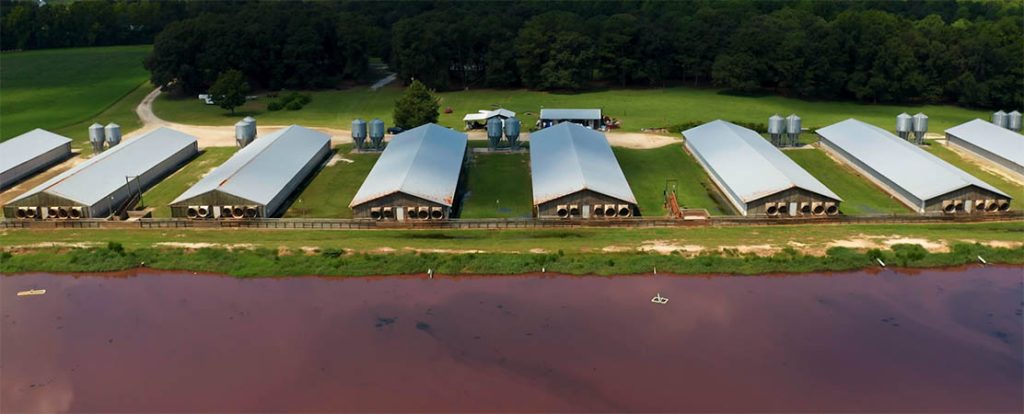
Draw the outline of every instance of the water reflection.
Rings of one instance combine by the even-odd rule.
[[[1021,268],[988,267],[922,272],[911,276],[891,272],[785,277],[522,277],[333,279],[301,278],[248,280],[177,273],[128,272],[117,277],[24,275],[0,278],[2,412],[405,411],[1020,411],[1022,398],[1022,315],[1024,288]],[[44,296],[15,298],[17,290],[47,288]],[[672,299],[666,306],[649,303],[656,291]]]

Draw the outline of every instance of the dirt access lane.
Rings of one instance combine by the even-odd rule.
[[[201,148],[231,146],[235,145],[233,126],[208,126],[176,123],[160,119],[152,110],[153,103],[161,93],[158,87],[144,98],[142,102],[136,107],[136,112],[143,124],[142,128],[125,137],[125,139],[130,139],[160,127],[168,127],[196,137]],[[650,149],[681,142],[681,138],[654,134],[622,132],[609,132],[605,134],[612,146],[641,149]],[[332,145],[352,143],[350,130],[318,127],[310,128],[331,135]],[[258,125],[258,133],[265,135],[286,127],[288,125]],[[470,140],[486,140],[486,133],[482,131],[472,131],[468,133]],[[525,133],[521,136],[520,141],[529,141],[529,134]],[[389,135],[386,140],[391,140]]]

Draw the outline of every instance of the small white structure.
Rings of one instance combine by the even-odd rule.
[[[512,111],[501,108],[493,110],[480,110],[476,113],[470,113],[465,115],[463,119],[466,125],[466,130],[485,128],[488,120],[494,117],[498,117],[503,120],[515,117],[516,113]]]

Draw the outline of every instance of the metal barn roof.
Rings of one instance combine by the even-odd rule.
[[[530,158],[534,204],[536,205],[583,190],[589,190],[631,203],[636,204],[636,200],[611,148],[606,138],[603,134],[573,123],[562,123],[531,134],[530,141]]]
[[[920,200],[927,200],[972,185],[1009,197],[1003,192],[909,142],[905,141],[883,129],[851,118],[815,131],[825,140],[839,148]]]
[[[466,135],[435,124],[427,124],[396,135],[387,146],[368,175],[350,204],[353,207],[384,196],[399,192],[448,206],[452,206],[469,139]]]
[[[0,172],[7,171],[57,148],[70,143],[71,139],[62,136],[42,129],[38,128],[20,135],[0,143]]]
[[[269,135],[255,140],[200,180],[172,202],[174,204],[216,190],[256,203],[265,205],[271,202],[288,184],[330,141],[330,135],[296,125],[292,125]]]
[[[46,192],[85,205],[94,205],[121,187],[125,185],[126,176],[140,175],[187,147],[197,145],[197,138],[165,127],[161,127],[136,138],[126,141],[79,164],[21,195],[12,201],[20,200],[41,192]]]
[[[1003,128],[984,120],[976,119],[945,130],[947,133],[955,136],[960,139],[999,156],[1024,167],[1024,136],[1008,129]]]
[[[784,154],[754,131],[722,120],[716,120],[682,132],[689,146],[720,179],[724,185],[744,203],[750,202],[781,191],[796,187],[837,200],[841,200],[837,195]]]
[[[549,120],[599,120],[603,117],[600,109],[541,109],[539,118]]]
[[[512,111],[501,108],[494,110],[480,110],[476,113],[471,113],[464,116],[463,121],[481,121],[489,119],[495,116],[500,116],[507,118],[515,117],[516,113]]]

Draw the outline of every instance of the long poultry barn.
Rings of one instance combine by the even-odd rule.
[[[737,212],[744,216],[767,216],[772,217],[793,216],[838,215],[841,198],[753,130],[720,120],[716,120],[684,131],[684,146],[703,167]]]
[[[267,136],[257,139],[239,151],[223,164],[208,174],[170,203],[172,217],[199,219],[221,218],[226,219],[257,218],[273,217],[280,214],[293,193],[322,163],[330,153],[330,135],[296,125],[292,125]]]
[[[951,145],[960,148],[1009,170],[1019,177],[1024,179],[1024,135],[980,119],[976,119],[946,130],[947,141]]]
[[[72,155],[71,150],[71,139],[42,129],[36,129],[0,143],[0,188],[7,188],[21,180],[68,158]]]
[[[128,140],[79,164],[21,195],[4,206],[4,216],[47,219],[104,218],[115,212],[125,211],[148,188],[198,154],[197,138],[168,128],[160,128],[136,138]]]
[[[465,178],[464,173],[467,160],[468,136],[435,124],[426,124],[394,136],[371,170],[349,205],[353,212],[353,217],[380,220],[441,220],[453,217],[458,211],[456,200]]]
[[[601,133],[580,125],[567,122],[533,133],[530,138],[530,159],[534,216],[540,218],[587,219],[640,216],[636,199],[605,136]]]
[[[854,119],[849,119],[818,130],[817,134],[821,137],[822,148],[838,159],[852,167],[918,213],[975,213],[1005,211],[1010,208],[1011,197],[1005,193],[943,160],[883,129]]]

